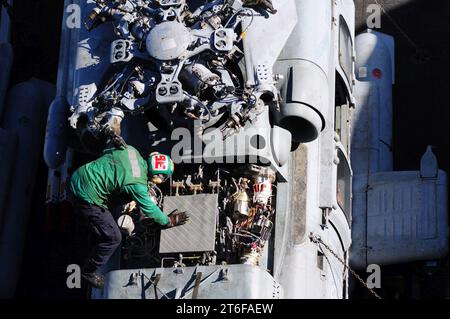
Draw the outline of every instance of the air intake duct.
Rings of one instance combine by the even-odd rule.
[[[314,141],[325,127],[325,120],[330,114],[330,84],[335,71],[331,63],[334,50],[330,27],[333,16],[332,8],[333,4],[329,1],[303,0],[295,0],[298,21],[280,55],[275,66],[274,71],[284,76],[283,83],[279,83],[282,94],[283,102],[280,107],[280,112],[277,124],[291,132],[294,141],[302,143]],[[330,77],[330,70],[333,70]]]
[[[328,98],[327,89],[321,91],[317,88],[328,88],[327,79],[321,70],[313,64],[307,61],[295,61],[293,66],[289,67],[288,70],[284,103],[281,104],[281,114],[279,121],[280,126],[291,132],[294,141],[304,143],[312,141],[316,139],[325,126],[325,122],[322,115],[318,110],[326,106],[326,102]]]

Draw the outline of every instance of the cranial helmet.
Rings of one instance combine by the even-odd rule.
[[[166,155],[156,152],[150,154],[148,158],[148,167],[150,176],[153,182],[157,184],[162,183],[166,179],[173,174],[174,168],[174,164],[170,156]]]

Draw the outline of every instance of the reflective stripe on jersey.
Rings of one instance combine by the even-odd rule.
[[[133,177],[141,177],[141,172],[139,164],[136,153],[134,149],[128,149],[128,157],[130,161]]]

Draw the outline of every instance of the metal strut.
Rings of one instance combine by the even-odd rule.
[[[199,287],[201,281],[202,273],[203,272],[198,272],[196,275],[195,282],[192,295],[192,299],[197,299]]]

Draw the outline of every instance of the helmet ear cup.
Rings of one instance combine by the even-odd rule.
[[[157,184],[161,184],[163,181],[160,176],[156,175],[153,175],[151,178],[152,183]]]

